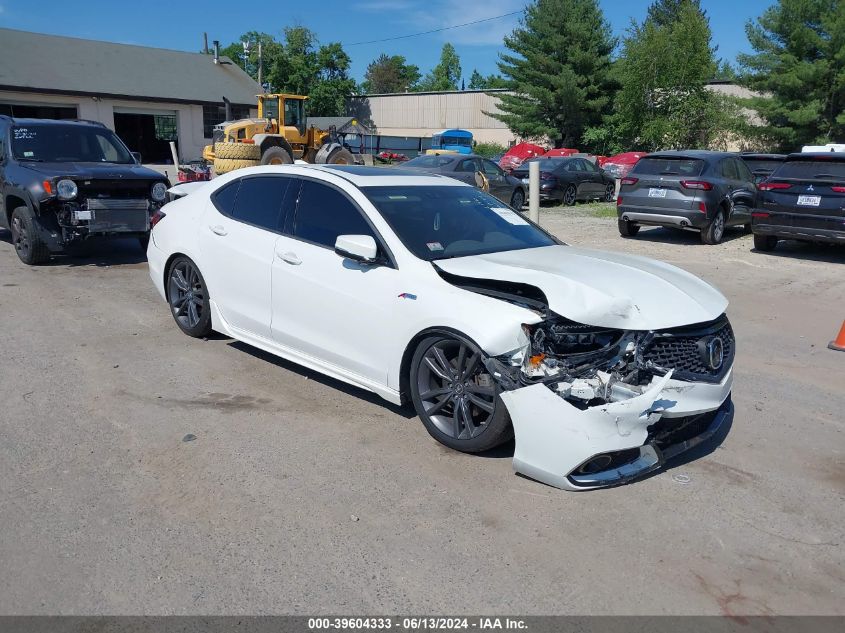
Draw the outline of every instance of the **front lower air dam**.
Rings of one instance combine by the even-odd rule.
[[[678,402],[693,394],[673,386],[679,384],[668,375],[653,381],[645,392],[634,398],[581,409],[571,404],[543,384],[537,384],[502,393],[501,397],[508,409],[513,424],[516,444],[513,461],[514,470],[533,479],[561,489],[581,490],[619,485],[660,468],[668,457],[693,447],[712,436],[733,413],[729,396],[731,381],[729,375],[721,385],[706,385],[707,390],[718,391],[717,400],[706,409],[712,409],[707,428],[692,438],[664,452],[648,441],[650,427],[675,408],[684,409],[691,405],[700,413],[699,402]]]

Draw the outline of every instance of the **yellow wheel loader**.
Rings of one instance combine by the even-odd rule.
[[[243,167],[273,164],[291,164],[296,160],[321,164],[354,164],[354,158],[351,152],[342,146],[341,140],[334,129],[324,130],[306,126],[305,102],[309,97],[284,94],[258,94],[258,117],[231,121],[229,102],[224,100],[226,107],[226,121],[216,126],[213,133],[213,144],[204,148],[203,157],[214,165],[215,173],[219,175]]]

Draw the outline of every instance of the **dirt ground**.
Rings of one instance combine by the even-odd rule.
[[[845,249],[789,244],[770,254],[753,253],[750,236],[732,232],[722,246],[702,246],[696,234],[646,228],[633,241],[619,238],[614,220],[583,207],[543,209],[541,223],[569,243],[656,257],[698,274],[725,292],[738,342],[733,426],[721,445],[710,445],[648,479],[611,490],[567,494],[512,473],[512,446],[478,457],[451,452],[432,441],[412,412],[227,339],[193,340],[180,333],[150,284],[143,254],[134,243],[115,243],[88,259],[57,259],[50,265],[30,269],[18,262],[5,232],[0,237],[0,614],[398,614],[845,614],[842,497],[845,487],[845,354],[825,349],[845,318]]]

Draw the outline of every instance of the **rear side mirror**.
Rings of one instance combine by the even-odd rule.
[[[131,154],[137,164],[142,164],[142,155],[138,152],[131,152]]]
[[[342,235],[337,237],[335,245],[335,252],[339,255],[362,263],[369,264],[375,263],[378,259],[378,248],[374,238],[369,235]]]

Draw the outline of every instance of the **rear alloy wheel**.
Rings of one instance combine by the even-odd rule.
[[[610,183],[605,186],[604,201],[607,202],[613,202],[615,195],[615,184]]]
[[[13,245],[20,260],[25,264],[32,265],[43,263],[49,259],[49,251],[46,245],[40,238],[32,211],[28,207],[22,206],[15,209],[12,214],[10,226]]]
[[[187,257],[179,257],[173,261],[170,267],[167,279],[167,295],[172,314],[177,324],[184,333],[193,337],[200,337],[207,336],[211,331],[210,304],[204,280],[195,263]]]
[[[621,236],[626,237],[633,237],[637,235],[640,229],[640,225],[631,222],[622,218],[618,218],[618,229]]]
[[[753,237],[755,250],[759,251],[768,252],[773,251],[776,247],[779,240],[776,236],[755,234]]]
[[[429,433],[442,444],[459,451],[472,453],[488,450],[510,439],[513,434],[506,408],[499,398],[499,387],[483,363],[483,353],[474,343],[456,336],[438,335],[427,338],[421,342],[412,359],[410,381],[412,399],[417,412]]]
[[[569,206],[573,206],[576,204],[577,192],[576,188],[574,184],[569,184],[566,188],[564,192],[562,201],[564,205]]]
[[[720,243],[724,235],[726,223],[724,210],[719,210],[709,225],[701,230],[701,240],[704,244],[715,245]]]
[[[520,190],[516,190],[513,194],[511,200],[510,206],[517,211],[521,210],[524,204],[525,200],[524,193]]]

